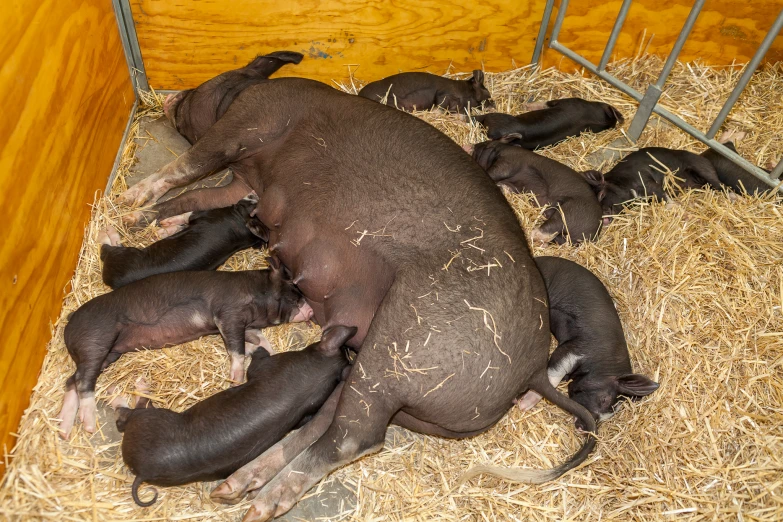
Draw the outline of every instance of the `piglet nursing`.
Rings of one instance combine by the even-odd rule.
[[[649,395],[659,387],[657,383],[642,375],[632,373],[632,368],[621,322],[609,293],[599,279],[584,267],[566,259],[543,256],[534,259],[544,279],[549,300],[550,328],[559,344],[550,357],[548,365],[548,376],[551,383],[556,388],[563,379],[571,379],[568,388],[569,397],[586,408],[596,420],[605,420],[613,415],[615,405],[621,396],[635,398]],[[531,409],[542,397],[533,391],[528,391],[517,403],[522,410]],[[577,419],[577,426],[584,430],[582,423]]]
[[[254,351],[247,373],[247,382],[216,394],[179,413],[166,409],[152,408],[148,401],[142,400],[132,410],[121,400],[115,402],[118,430],[123,432],[122,453],[124,462],[136,476],[132,488],[132,495],[136,503],[145,508],[157,500],[157,491],[151,500],[144,502],[138,497],[138,487],[145,482],[160,486],[174,486],[199,481],[211,481],[225,478],[245,464],[254,459],[319,410],[338,384],[348,361],[341,349],[344,343],[356,333],[356,327],[337,326],[326,330],[320,342],[311,345],[300,351],[290,351],[269,357],[265,350]]]
[[[250,350],[267,343],[260,333],[260,329],[287,322],[309,320],[313,311],[292,283],[284,280],[282,270],[274,262],[271,270],[203,272],[177,272],[151,276],[90,300],[72,314],[64,332],[64,340],[69,353],[76,365],[76,372],[67,381],[63,407],[59,415],[61,435],[68,439],[78,411],[87,432],[94,432],[96,407],[94,393],[97,378],[101,371],[127,352],[181,344],[209,334],[220,334],[231,357],[231,379],[236,382],[242,381],[246,339]]]
[[[102,242],[100,255],[103,265],[102,275],[104,283],[115,289],[155,274],[183,271],[215,270],[236,252],[248,248],[261,246],[267,237],[263,224],[250,214],[255,213],[258,197],[252,193],[233,206],[206,211],[199,211],[162,223],[168,226],[162,230],[169,235],[145,248],[122,247],[119,243],[119,237],[114,229],[109,229],[98,238]]]

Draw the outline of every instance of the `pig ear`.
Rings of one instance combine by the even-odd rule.
[[[250,217],[245,221],[245,225],[251,233],[258,237],[263,241],[268,243],[269,239],[269,231],[267,227],[258,219],[254,217]]]
[[[358,329],[355,327],[349,327],[341,325],[328,327],[323,332],[319,347],[320,350],[327,353],[333,353],[337,351],[349,340],[355,335]]]
[[[484,79],[484,75],[483,71],[479,70],[474,70],[473,72],[473,76],[470,81],[475,84],[478,85],[483,85]]]
[[[606,184],[604,176],[602,173],[596,170],[590,170],[582,172],[582,174],[587,182],[592,186],[597,187],[601,187]]]
[[[269,267],[269,268],[273,273],[277,272],[282,274],[281,265],[278,258],[271,256],[266,258],[266,261]]]
[[[651,394],[659,388],[659,384],[645,376],[637,374],[627,374],[617,378],[619,394],[631,397],[641,397]]]
[[[503,136],[497,141],[499,141],[503,143],[510,143],[515,140],[519,139],[523,139],[522,135],[518,133],[511,133]]]
[[[624,124],[625,120],[622,114],[619,110],[612,106],[608,104],[604,104],[604,110],[609,118],[614,118],[620,124]]]

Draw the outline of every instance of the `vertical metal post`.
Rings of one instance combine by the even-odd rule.
[[[688,16],[675,44],[665,63],[657,82],[649,87],[640,103],[640,106],[630,126],[627,134],[631,140],[637,141],[646,126],[649,119],[661,95],[663,86],[668,78],[687,39],[706,0],[696,0],[692,9]]]
[[[770,178],[774,180],[780,178],[783,173],[783,159],[781,159],[776,166],[772,171],[770,174]]]
[[[133,19],[129,0],[112,0],[113,5],[123,46],[128,64],[132,81],[138,98],[138,90],[149,90],[149,86]]]
[[[557,15],[550,38],[550,47],[552,43],[557,41],[562,24],[564,20],[568,5],[569,0],[561,0]]]
[[[602,71],[604,70],[610,58],[621,30],[630,8],[632,0],[624,0],[619,13],[612,30],[602,56],[598,65],[597,70]]]
[[[727,117],[730,111],[745,88],[761,61],[764,57],[783,27],[783,9],[781,9],[775,21],[743,73],[738,83],[725,103],[707,133],[707,137],[711,139],[715,136]]]
[[[551,17],[554,3],[555,0],[547,0],[536,42],[532,58],[531,63],[538,64],[540,60],[546,38],[546,34]]]

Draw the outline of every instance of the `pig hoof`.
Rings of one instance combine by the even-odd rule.
[[[173,216],[160,220],[160,225],[163,227],[169,227],[175,225],[187,225],[191,216],[193,212],[189,212],[174,216]]]
[[[99,232],[98,237],[98,241],[100,244],[104,244],[112,246],[121,246],[121,239],[119,233],[110,225],[103,230]]]
[[[516,403],[517,407],[522,411],[528,411],[531,409],[541,400],[542,396],[532,390],[525,393]]]
[[[770,160],[765,164],[765,168],[770,171],[774,170],[775,168],[778,164],[778,162],[774,160]]]
[[[94,433],[96,429],[96,415],[97,409],[94,394],[93,396],[81,397],[79,399],[80,404],[79,411],[79,417],[83,425],[86,432],[90,433]]]
[[[174,225],[172,226],[167,226],[161,228],[156,231],[156,236],[160,239],[164,239],[173,235],[184,229],[186,227],[179,225]]]
[[[542,245],[550,243],[556,236],[557,238],[558,233],[547,234],[542,232],[540,228],[536,228],[531,232],[530,237],[532,242],[542,244]]]
[[[735,129],[728,129],[716,140],[720,143],[734,142],[738,142],[743,139],[747,134],[743,131],[739,131]]]
[[[243,383],[245,379],[244,362],[245,358],[243,355],[231,354],[231,360],[230,375],[229,379],[232,383],[231,382],[231,386],[236,386]]]
[[[242,501],[244,496],[245,490],[234,490],[228,480],[224,482],[210,493],[210,497],[214,503],[229,505],[235,505]]]
[[[140,211],[135,211],[130,213],[123,216],[122,218],[123,222],[127,225],[133,226],[141,224],[144,219],[144,213]]]
[[[529,111],[541,110],[546,108],[548,107],[547,102],[534,102],[532,103],[528,103],[523,106],[524,110]]]
[[[62,439],[68,440],[76,418],[79,407],[79,399],[78,394],[74,388],[66,391],[63,401],[62,407],[57,417],[61,422],[59,428],[59,434]]]

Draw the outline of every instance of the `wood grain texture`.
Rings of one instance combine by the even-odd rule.
[[[681,61],[699,60],[707,64],[719,66],[749,62],[783,6],[783,0],[707,0],[679,57]],[[693,0],[635,0],[631,6],[615,49],[614,58],[627,58],[636,56],[640,49],[662,57],[669,54],[693,5]],[[571,0],[558,41],[598,64],[620,8],[622,1]],[[545,65],[556,65],[562,68],[570,68],[576,65],[550,49],[546,54]],[[772,62],[783,60],[783,36],[779,36],[766,56]]]
[[[496,70],[512,68],[514,60],[521,65],[529,61],[543,10],[543,2],[508,2],[504,0],[456,0],[448,2],[437,0],[399,0],[394,2],[357,0],[202,0],[130,0],[150,86],[162,89],[180,89],[192,87],[225,70],[245,65],[257,54],[280,49],[300,51],[307,57],[299,66],[286,66],[279,75],[304,76],[324,81],[347,76],[347,64],[360,64],[356,76],[368,80],[406,70],[426,70],[443,74],[452,63],[456,71],[467,71],[481,67],[482,60]]]
[[[39,2],[13,1],[0,15],[0,97],[3,101],[3,116],[0,120],[0,320],[0,451],[4,444],[10,452],[15,440],[9,433],[15,431],[35,385],[50,336],[50,325],[60,312],[64,288],[73,273],[95,192],[105,187],[134,99],[131,83],[111,3],[106,0],[46,0]]]
[[[347,64],[357,64],[356,77],[369,81],[405,70],[426,70],[441,74],[451,66],[457,71],[468,71],[483,65],[491,72],[529,63],[546,0],[456,0],[452,2],[403,0],[393,2],[350,0],[131,0],[137,31],[150,84],[157,89],[188,89],[226,70],[242,66],[259,53],[282,49],[301,51],[307,56],[300,66],[283,68],[281,75],[305,76],[327,82],[347,77]],[[715,66],[748,61],[783,5],[783,0],[709,0],[681,56],[687,61],[698,58]],[[655,35],[647,51],[664,55],[668,54],[692,5],[692,0],[634,0],[616,49],[615,58],[635,56],[644,35]],[[559,40],[597,63],[622,1],[572,0]],[[549,49],[544,64],[572,68],[574,64]],[[783,60],[783,38],[779,38],[767,58],[772,61]]]

